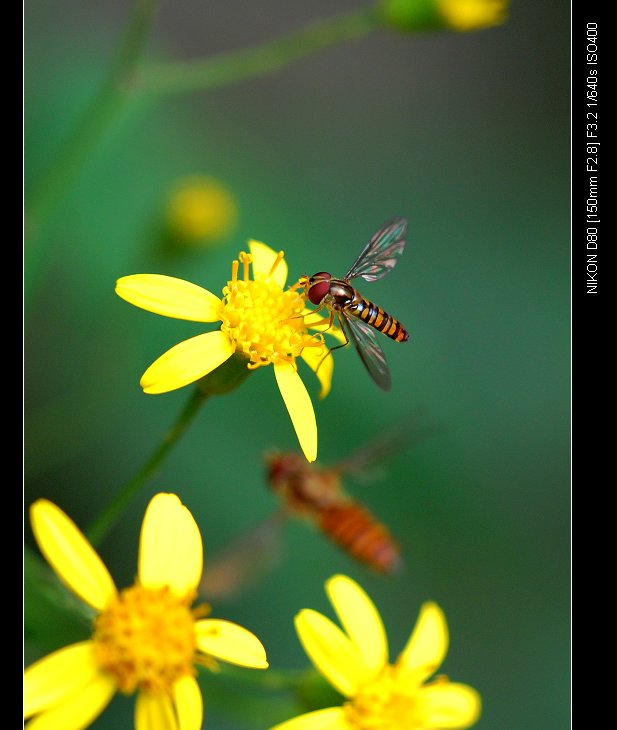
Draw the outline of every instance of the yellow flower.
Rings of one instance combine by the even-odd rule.
[[[478,693],[467,685],[451,682],[443,675],[426,682],[442,663],[448,649],[448,632],[445,618],[440,608],[432,602],[423,603],[417,623],[405,647],[394,664],[389,664],[387,639],[379,613],[363,589],[351,579],[342,575],[335,575],[326,582],[327,594],[343,626],[344,631],[323,615],[310,609],[301,610],[294,621],[303,647],[314,665],[336,690],[347,698],[343,705],[307,713],[278,725],[271,730],[427,730],[468,728],[476,722],[480,713],[481,702]]]
[[[465,32],[486,28],[503,23],[506,19],[509,0],[379,0],[378,11],[386,24],[401,31],[421,31],[445,29],[449,28],[456,31]]]
[[[174,494],[159,493],[149,502],[141,529],[137,580],[133,586],[119,592],[99,556],[69,517],[51,502],[40,498],[30,508],[31,523],[39,548],[61,579],[84,601],[96,611],[91,639],[65,647],[36,662],[26,669],[24,677],[24,713],[26,718],[34,716],[27,726],[28,730],[81,730],[93,722],[117,692],[128,694],[136,692],[135,723],[136,730],[201,730],[203,714],[202,694],[195,678],[197,663],[213,669],[218,659],[251,668],[266,668],[268,664],[263,646],[251,632],[229,621],[201,618],[208,613],[208,606],[191,608],[202,573],[202,544],[200,532],[190,512]]]
[[[506,10],[509,0],[437,0],[440,12],[449,26],[458,31],[465,32],[501,24],[506,20]]]
[[[235,201],[229,191],[216,179],[201,175],[194,175],[180,179],[173,187],[166,207],[166,223],[173,240],[186,245],[196,245],[202,242],[216,241],[232,230],[237,221],[237,209]]]
[[[249,370],[273,364],[275,378],[301,446],[308,461],[314,461],[317,454],[317,427],[311,399],[297,371],[297,358],[301,357],[316,373],[321,384],[320,398],[326,396],[330,388],[333,364],[321,335],[310,335],[303,316],[312,312],[305,307],[304,294],[297,291],[301,286],[300,282],[286,289],[287,267],[282,251],[277,253],[264,244],[256,241],[249,241],[250,254],[243,252],[232,263],[231,279],[223,289],[222,299],[202,287],[180,279],[156,274],[140,274],[122,277],[116,283],[116,293],[131,304],[164,316],[199,322],[221,322],[221,329],[196,336],[173,347],[156,360],[143,374],[140,383],[146,393],[157,394],[171,391],[194,382],[210,373],[236,353],[246,359]],[[341,332],[321,319],[309,325],[310,329],[326,331],[340,340]],[[248,274],[252,265],[253,278]]]

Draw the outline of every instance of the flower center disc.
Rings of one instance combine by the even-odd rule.
[[[345,717],[351,727],[358,730],[421,730],[422,726],[418,724],[415,715],[413,698],[408,694],[402,691],[392,667],[386,667],[383,672],[376,680],[360,690],[354,698],[344,704]]]
[[[286,361],[292,363],[299,357],[304,347],[318,345],[318,338],[308,334],[302,315],[305,307],[304,297],[292,288],[285,290],[268,275],[257,274],[255,279],[249,279],[248,268],[251,258],[249,254],[242,253],[239,258],[244,268],[244,279],[237,279],[239,262],[235,261],[232,267],[232,278],[223,290],[224,297],[220,314],[222,322],[221,330],[228,334],[235,344],[236,351],[244,353],[250,360],[248,367],[252,369],[265,365]],[[277,260],[272,269],[276,268]]]
[[[152,692],[169,691],[174,683],[183,676],[195,674],[193,663],[196,646],[194,627],[194,617],[186,602],[171,593],[168,588],[149,589],[136,585],[122,591],[104,612],[98,615],[95,621],[94,641],[96,658],[100,666],[114,677],[121,692],[130,694],[138,688]]]

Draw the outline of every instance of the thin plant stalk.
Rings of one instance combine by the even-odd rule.
[[[168,455],[195,417],[203,403],[210,397],[197,386],[176,421],[168,432],[163,440],[147,460],[129,480],[122,485],[110,503],[98,516],[85,533],[93,546],[99,544],[129,503],[150,478],[156,473]]]
[[[137,80],[140,92],[164,95],[187,92],[210,90],[267,74],[282,68],[317,51],[339,43],[359,39],[379,27],[383,23],[372,7],[314,23],[300,30],[257,46],[191,62],[169,62],[149,65],[142,70]]]

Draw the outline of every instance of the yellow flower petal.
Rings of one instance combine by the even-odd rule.
[[[288,270],[287,264],[283,258],[278,263],[272,273],[272,267],[277,259],[278,253],[265,244],[255,240],[249,240],[249,249],[252,257],[253,277],[259,274],[266,276],[271,275],[272,280],[283,289],[287,280]]]
[[[326,592],[346,632],[358,649],[366,667],[373,675],[380,671],[388,662],[388,649],[386,633],[380,616],[375,606],[369,597],[359,585],[349,577],[342,575],[335,575],[326,582]]]
[[[301,356],[317,376],[321,385],[321,390],[319,396],[322,399],[326,397],[330,391],[334,362],[333,358],[325,347],[305,347],[302,351]]]
[[[304,714],[277,725],[269,730],[351,730],[345,719],[344,710],[340,707],[334,707],[332,708],[327,708]]]
[[[313,462],[317,455],[317,428],[315,414],[310,397],[300,377],[292,365],[286,362],[274,363],[274,370],[277,383],[298,438],[301,447],[308,461]]]
[[[479,693],[468,685],[443,681],[438,681],[433,684],[421,688],[417,699],[419,712],[426,727],[436,727],[446,729],[462,729],[470,727],[478,720],[481,710],[481,699]]]
[[[242,666],[254,668],[267,668],[268,664],[264,647],[256,636],[246,629],[229,621],[212,619],[205,619],[195,623],[197,646],[201,651],[218,659]]]
[[[184,341],[173,347],[157,359],[144,373],[140,381],[141,386],[146,393],[153,394],[158,394],[171,391],[189,384],[206,375],[227,360],[234,352],[233,346],[228,336],[220,331],[215,331],[196,336]]]
[[[140,692],[137,697],[135,705],[135,726],[136,730],[178,730],[178,724],[171,700],[166,694],[149,694],[145,692]]]
[[[60,649],[33,663],[24,671],[24,717],[28,717],[67,700],[73,694],[79,691],[94,681],[100,670],[95,660],[92,641],[85,641]]]
[[[142,586],[149,588],[157,588],[168,586],[175,595],[182,598],[195,591],[200,581],[203,567],[203,547],[199,529],[192,515],[175,494],[159,493],[152,498],[145,513],[142,525],[140,539],[138,576]]]
[[[115,292],[123,299],[136,306],[151,312],[165,316],[184,320],[204,322],[214,322],[220,320],[219,311],[221,300],[209,291],[197,285],[181,279],[164,275],[152,274],[137,274],[123,277],[117,280]]]
[[[191,676],[185,676],[173,684],[173,699],[177,713],[179,730],[201,730],[203,718],[203,700],[200,688],[195,678]]]
[[[442,663],[446,655],[449,641],[447,624],[443,612],[435,603],[427,602],[422,605],[418,620],[407,644],[400,656],[397,663],[410,672],[418,673],[419,681],[433,674]]]
[[[110,676],[99,673],[94,681],[76,691],[67,699],[31,719],[26,726],[27,730],[82,730],[90,725],[107,706],[116,690],[116,684]]]
[[[116,594],[116,589],[113,581],[103,562],[82,533],[68,516],[58,507],[46,499],[39,499],[30,506],[31,525],[40,550],[61,579],[82,599],[97,610],[102,610]]]
[[[298,635],[305,651],[317,669],[339,692],[348,697],[355,695],[359,687],[370,678],[358,648],[330,619],[311,609],[302,609],[295,618],[295,624]]]

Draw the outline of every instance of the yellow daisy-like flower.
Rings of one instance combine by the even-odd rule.
[[[506,20],[508,0],[438,0],[438,7],[447,24],[457,31],[466,32],[502,24]]]
[[[36,662],[26,669],[24,677],[24,711],[28,730],[81,730],[93,722],[117,692],[128,694],[136,693],[135,726],[137,730],[201,730],[203,715],[202,695],[195,676],[197,663],[213,669],[218,659],[242,666],[262,669],[268,666],[265,651],[260,641],[248,630],[228,621],[202,618],[208,613],[207,605],[191,609],[201,577],[203,554],[200,532],[190,512],[174,494],[159,493],[149,502],[141,529],[137,580],[133,586],[119,592],[99,556],[69,517],[53,503],[40,498],[30,508],[31,523],[39,548],[62,581],[96,611],[91,639],[61,649]]]
[[[417,623],[405,647],[394,664],[389,664],[387,639],[379,613],[370,598],[356,582],[344,575],[335,575],[326,582],[327,594],[343,626],[344,631],[322,614],[310,609],[303,609],[295,618],[296,629],[303,647],[314,665],[336,690],[348,699],[342,705],[307,713],[278,725],[271,730],[437,730],[469,728],[480,716],[481,701],[479,694],[470,686],[451,682],[443,675],[428,681],[442,663],[448,649],[448,632],[445,618],[440,608],[432,602],[423,603]]]
[[[176,182],[170,194],[166,210],[166,221],[168,229],[175,241],[189,246],[219,240],[233,229],[236,223],[238,213],[235,201],[228,189],[214,178],[202,175],[184,177]]]
[[[222,299],[202,287],[177,278],[154,274],[141,274],[122,277],[116,283],[116,293],[131,304],[168,317],[201,322],[221,322],[221,329],[193,337],[173,347],[156,360],[143,374],[140,383],[145,393],[156,394],[171,391],[197,381],[224,363],[236,352],[245,358],[249,369],[272,365],[277,384],[306,458],[314,462],[317,454],[317,426],[311,399],[297,371],[297,360],[300,356],[316,373],[321,385],[320,397],[325,397],[330,389],[333,365],[322,335],[309,333],[303,316],[312,312],[306,308],[301,282],[286,289],[287,267],[283,251],[277,253],[263,243],[249,241],[250,255],[242,251],[232,265],[231,279],[223,289]],[[341,332],[321,318],[307,327],[317,331],[321,330],[341,339]]]

